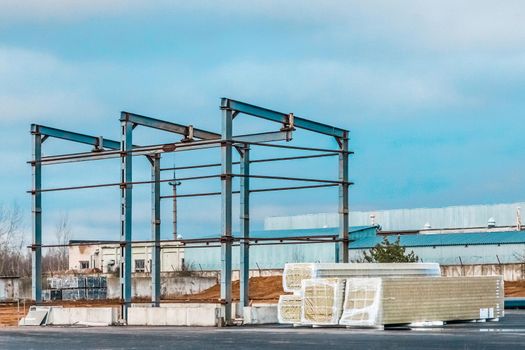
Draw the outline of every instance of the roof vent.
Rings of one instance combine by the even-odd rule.
[[[432,228],[429,222],[427,222],[426,224],[425,222],[424,229],[427,230],[428,230]]]
[[[488,224],[488,228],[492,228],[496,227],[496,222],[494,218],[492,216],[490,219],[489,217]]]

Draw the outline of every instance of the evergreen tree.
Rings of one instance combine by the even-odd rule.
[[[400,237],[398,236],[395,242],[391,243],[384,235],[383,241],[379,243],[368,251],[363,253],[363,257],[362,261],[372,263],[395,263],[418,262],[419,258],[412,250],[407,254],[405,247],[400,244]]]

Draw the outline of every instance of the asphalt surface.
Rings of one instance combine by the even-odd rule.
[[[0,329],[0,349],[123,349],[268,349],[420,349],[514,349],[525,348],[525,311],[507,311],[506,316],[500,322],[449,324],[442,327],[430,327],[410,330],[406,329],[381,330],[333,328],[296,328],[279,325],[272,326],[215,328],[151,327],[33,327]]]

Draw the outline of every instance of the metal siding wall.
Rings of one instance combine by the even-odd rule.
[[[323,244],[294,244],[272,245],[261,246],[253,245],[250,248],[250,269],[283,269],[285,263],[294,262],[333,262],[335,258],[335,244],[321,243]],[[185,250],[185,262],[189,265],[192,270],[220,270],[220,248],[212,247],[214,248],[193,248]],[[239,269],[239,247],[235,246],[232,251],[233,259],[232,265],[235,270]]]
[[[406,247],[407,251],[413,250],[415,254],[421,258],[425,262],[435,262],[444,265],[460,265],[459,256],[463,264],[498,264],[498,256],[501,263],[518,263],[524,261],[519,259],[519,255],[525,255],[525,245],[521,244],[503,244],[499,246],[495,245],[457,246],[437,246],[436,248],[430,247]],[[350,249],[350,260],[355,260],[362,256],[363,250],[354,250]]]
[[[525,208],[525,202],[517,202],[519,203],[488,205],[455,206],[440,208],[428,208],[400,209],[362,212],[350,211],[350,222],[352,226],[371,225],[370,215],[375,214],[375,223],[381,225],[384,230],[390,231],[401,230],[422,229],[427,222],[434,228],[458,228],[481,227],[487,226],[488,218],[494,217],[498,226],[511,226],[516,224],[516,211],[517,207]],[[319,213],[284,217],[266,217],[264,226],[265,230],[334,227],[338,227],[338,213]]]

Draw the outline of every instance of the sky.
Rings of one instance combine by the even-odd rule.
[[[525,139],[525,4],[521,1],[189,1],[128,1],[0,0],[0,137],[3,149],[0,155],[0,204],[17,205],[23,210],[26,230],[30,233],[31,170],[27,162],[31,157],[30,123],[36,123],[118,140],[120,111],[129,111],[220,132],[220,97],[228,97],[308,118],[350,130],[350,179],[355,183],[350,192],[350,210],[372,210],[524,201]],[[45,193],[43,199],[44,241],[53,241],[53,229],[62,216],[68,215],[75,239],[119,239],[119,191],[112,188]],[[337,211],[336,189],[309,190],[252,195],[252,228],[262,228],[264,217]],[[119,181],[119,161],[111,160],[44,167],[44,188]],[[185,238],[220,232],[220,198],[214,197],[179,199],[179,231]],[[254,166],[251,173],[336,179],[337,159],[315,160]],[[147,239],[150,235],[150,189],[148,185],[134,187],[134,239]],[[163,155],[163,166],[200,164],[220,160],[217,149],[189,154]],[[279,125],[243,117],[235,119],[236,133],[277,130]],[[140,144],[178,141],[180,137],[136,128],[133,141]],[[293,137],[296,144],[318,147],[336,147],[334,140],[298,130]],[[90,150],[83,146],[48,139],[43,146],[44,155]],[[178,193],[219,191],[218,180],[182,183]],[[162,201],[162,238],[171,238],[171,201]],[[151,172],[145,159],[134,160],[134,180],[148,180]],[[292,154],[259,148],[251,152],[254,159]],[[177,177],[218,173],[218,169],[179,173]],[[287,184],[254,180],[253,187],[282,186]],[[163,184],[163,196],[172,190]]]

